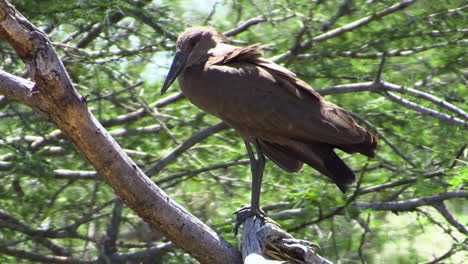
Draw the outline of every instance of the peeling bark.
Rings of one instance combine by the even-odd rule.
[[[331,262],[315,253],[320,247],[307,241],[293,238],[293,237],[268,218],[263,219],[254,216],[246,219],[243,225],[242,254],[245,264],[263,264],[286,263],[315,264],[332,264]]]

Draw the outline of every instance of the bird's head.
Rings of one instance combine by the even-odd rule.
[[[182,71],[187,67],[199,62],[202,57],[207,54],[208,51],[219,43],[228,43],[227,38],[221,33],[215,29],[210,27],[191,27],[179,36],[176,45],[177,50],[166,79],[161,90],[161,94],[165,93],[166,91]]]

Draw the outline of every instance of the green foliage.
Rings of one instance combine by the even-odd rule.
[[[175,36],[191,25],[211,25],[225,32],[252,18],[265,17],[271,19],[255,25],[230,38],[241,44],[272,43],[264,55],[271,58],[292,51],[293,55],[279,61],[317,90],[338,85],[375,81],[383,53],[388,54],[380,76],[383,81],[429,94],[467,112],[466,63],[466,8],[461,0],[439,1],[422,1],[377,20],[303,49],[297,48],[303,43],[326,32],[322,29],[330,22],[344,1],[215,1],[126,1],[122,0],[94,1],[29,1],[20,0],[11,2],[26,18],[49,35],[79,93],[88,96],[88,106],[141,169],[148,169],[196,133],[220,121],[204,114],[183,98],[156,109],[153,103],[177,93],[177,84],[163,98],[159,92],[174,50]],[[330,95],[324,98],[362,117],[374,126],[371,131],[380,133],[416,166],[409,163],[379,136],[380,144],[376,159],[339,153],[360,178],[360,190],[403,180],[416,179],[410,183],[354,196],[352,191],[344,195],[324,176],[308,167],[299,174],[288,174],[269,162],[266,167],[261,205],[288,202],[282,209],[305,209],[278,221],[286,230],[313,221],[292,233],[322,246],[322,255],[338,263],[416,263],[429,261],[448,252],[453,246],[454,254],[443,260],[448,263],[461,263],[460,251],[464,248],[463,235],[431,206],[419,207],[414,213],[357,209],[356,203],[373,203],[410,200],[450,191],[465,190],[468,179],[466,127],[438,119],[389,100],[389,91],[380,90]],[[7,246],[43,255],[57,255],[51,248],[39,243],[46,237],[79,259],[96,259],[110,222],[115,194],[98,176],[80,176],[77,172],[92,172],[93,168],[76,151],[72,143],[62,136],[57,136],[53,125],[27,107],[5,100],[0,97],[0,212],[9,215],[39,233],[38,237],[5,224],[6,220],[0,216],[0,263],[31,263],[2,252],[1,248]],[[242,141],[233,130],[225,130],[204,140],[185,152],[151,179],[157,181],[172,178],[159,184],[169,195],[233,244],[238,243],[230,232],[233,212],[250,199],[250,168],[243,164],[197,174],[192,171],[210,166],[247,159]],[[119,253],[140,251],[144,245],[153,246],[165,240],[160,237],[149,239],[137,232],[144,224],[134,212],[124,207],[119,234]],[[344,26],[396,4],[395,0],[375,1],[353,1],[339,18],[329,25],[331,30]],[[3,70],[21,76],[26,69],[5,41],[0,43],[0,65]],[[449,109],[408,92],[391,93],[420,106],[466,121]],[[154,263],[196,263],[193,259],[181,250],[174,249],[154,259]],[[452,200],[444,202],[459,222],[467,223],[466,200]],[[95,25],[103,26],[100,34],[87,45],[76,47]],[[144,104],[149,105],[153,115],[143,114],[131,120],[121,121],[123,117],[144,111]],[[65,231],[64,237],[56,238],[51,233]],[[430,241],[444,241],[438,247],[431,247]],[[442,171],[437,177],[426,176],[437,171]],[[167,128],[155,128],[162,123]]]

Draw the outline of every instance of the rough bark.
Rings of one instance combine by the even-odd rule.
[[[32,82],[23,79],[0,71],[0,94],[31,107],[56,125],[74,144],[81,153],[95,168],[99,174],[114,190],[117,196],[147,222],[188,253],[203,263],[238,263],[242,261],[239,251],[226,242],[216,233],[176,203],[148,178],[127,155],[87,108],[85,100],[76,92],[62,63],[52,46],[47,36],[28,21],[11,5],[4,0],[0,0],[0,37],[8,42],[25,63]]]
[[[295,239],[289,234],[280,228],[278,225],[267,218],[263,219],[254,216],[246,219],[243,225],[242,253],[245,264],[264,264],[285,263],[318,264],[333,264],[314,252],[319,248],[318,246],[307,241]]]

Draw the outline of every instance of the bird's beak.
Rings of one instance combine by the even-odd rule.
[[[180,51],[177,51],[174,58],[167,76],[161,90],[161,94],[164,94],[166,91],[171,85],[182,71],[185,67],[185,65],[187,61],[187,55],[186,55]]]

